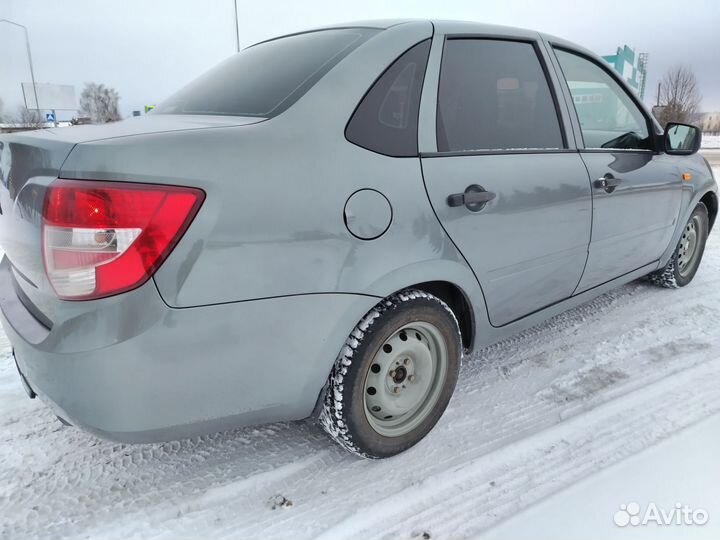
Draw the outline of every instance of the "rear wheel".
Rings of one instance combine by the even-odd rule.
[[[462,348],[458,323],[450,308],[438,298],[419,290],[406,290],[383,300],[365,316],[349,336],[330,375],[320,419],[324,428],[334,440],[353,453],[368,458],[380,458],[392,456],[413,446],[429,432],[444,412],[456,384]]]
[[[667,265],[662,269],[648,275],[648,280],[659,286],[670,288],[678,288],[689,284],[695,276],[701,262],[709,230],[709,221],[707,208],[703,203],[699,203],[695,208],[690,218],[686,224],[676,249]]]

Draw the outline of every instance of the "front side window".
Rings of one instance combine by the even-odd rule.
[[[471,151],[557,149],[565,147],[555,104],[545,74],[534,46],[530,43],[484,39],[448,39],[444,47],[438,93],[437,134],[438,152]]]
[[[651,141],[645,116],[627,93],[606,71],[596,64],[578,55],[556,48],[556,54],[569,88],[580,124],[585,148],[620,149],[651,149]]]
[[[188,114],[250,116],[270,118],[279,114],[291,106],[333,67],[347,55],[380,30],[364,28],[345,28],[311,32],[283,37],[249,47],[218,65],[163,102],[155,109],[154,114]]]

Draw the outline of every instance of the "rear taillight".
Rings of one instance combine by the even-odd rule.
[[[191,223],[204,199],[204,193],[198,189],[161,185],[58,179],[51,183],[46,192],[43,210],[43,257],[48,278],[58,296],[67,300],[90,300],[117,294],[140,286],[149,279],[167,257]]]

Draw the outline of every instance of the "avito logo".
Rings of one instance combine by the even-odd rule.
[[[619,527],[634,526],[642,526],[653,523],[659,526],[682,525],[705,525],[709,519],[709,515],[707,511],[701,508],[695,509],[677,502],[675,506],[668,510],[659,507],[654,503],[649,503],[643,512],[640,504],[634,502],[627,504],[621,504],[619,510],[614,514],[613,519],[614,523]]]

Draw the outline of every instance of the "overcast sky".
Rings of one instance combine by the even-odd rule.
[[[520,0],[491,1],[471,0],[357,0],[251,1],[237,0],[241,48],[266,38],[329,23],[366,19],[399,17],[457,19],[525,27],[548,32],[576,42],[600,54],[613,54],[618,46],[626,44],[650,55],[646,100],[653,103],[658,79],[668,67],[682,63],[694,69],[703,92],[703,111],[720,111],[720,0],[608,0],[604,2]],[[121,113],[126,116],[148,104],[156,103],[236,50],[233,0],[0,0],[0,19],[10,19],[28,27],[37,82],[75,85],[77,96],[85,82],[103,83],[116,89],[121,97]],[[30,80],[22,30],[0,22],[0,96],[11,113],[23,101],[19,82]]]

